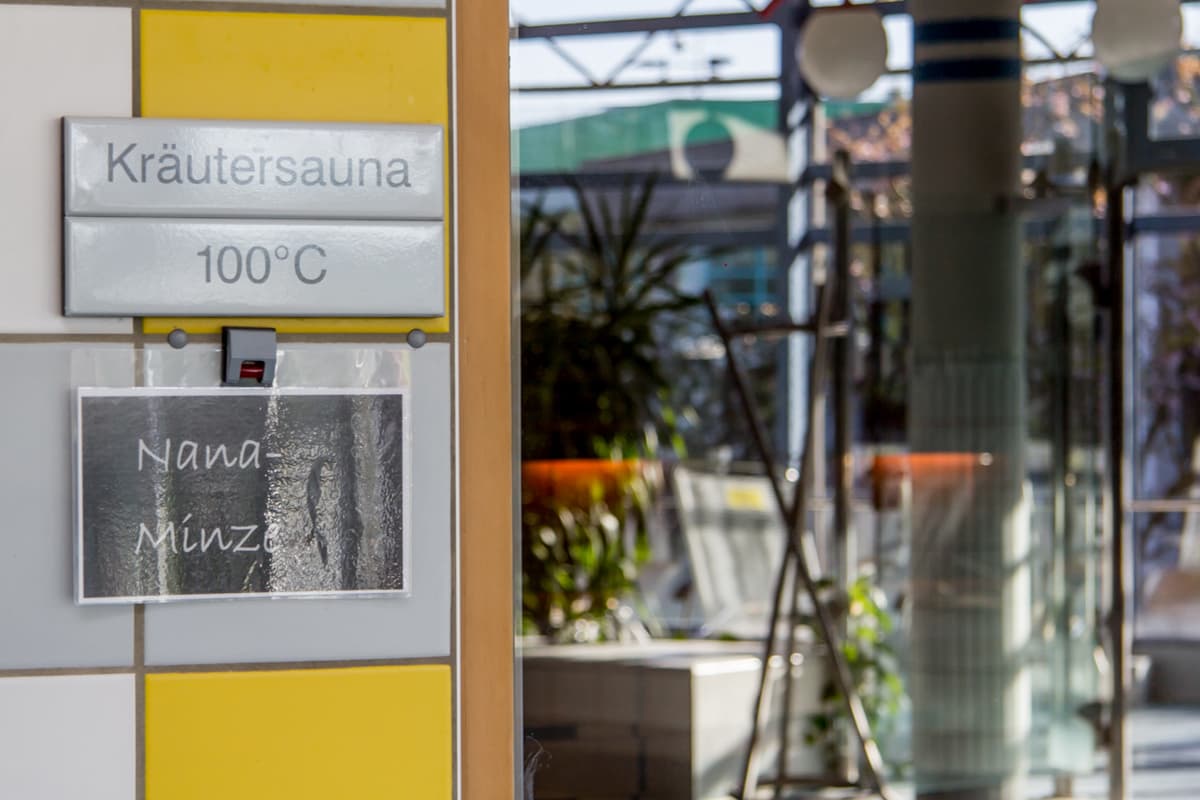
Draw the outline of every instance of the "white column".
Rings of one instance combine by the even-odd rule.
[[[911,687],[914,711],[914,755],[919,799],[1023,800],[1031,717],[1030,675],[1027,664],[1030,633],[1029,541],[1024,486],[1025,401],[1024,288],[1020,224],[1011,202],[1020,186],[1021,152],[1019,0],[911,0],[914,28],[912,380],[910,426],[914,460]]]

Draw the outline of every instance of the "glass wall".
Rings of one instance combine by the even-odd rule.
[[[1133,487],[1140,511],[1134,527],[1138,561],[1138,635],[1143,637],[1197,639],[1200,634],[1195,612],[1200,606],[1200,590],[1191,587],[1189,576],[1200,567],[1196,560],[1195,527],[1200,498],[1195,448],[1198,432],[1195,410],[1200,377],[1197,355],[1200,338],[1191,302],[1200,273],[1200,239],[1197,234],[1141,235],[1135,242],[1134,330],[1132,348],[1134,352]]]
[[[911,373],[913,26],[903,3],[878,3],[890,46],[886,75],[853,101],[820,101],[800,85],[792,52],[797,32],[767,0],[616,0],[596,9],[541,0],[513,0],[514,205],[521,209],[523,501],[527,732],[539,797],[717,797],[740,786],[772,600],[794,594],[776,582],[787,541],[772,478],[789,498],[802,475],[811,478],[801,525],[813,532],[822,596],[837,612],[842,651],[854,653],[868,714],[878,727],[890,778],[911,790],[913,580],[928,567],[912,546],[913,486],[920,466],[908,455]],[[1028,524],[1028,643],[1019,654],[1032,684],[1031,735],[1020,744],[1031,773],[1026,795],[1103,793],[1110,672],[1104,621],[1111,610],[1106,519],[1109,297],[1105,293],[1105,86],[1089,40],[1092,2],[1028,3],[1023,12],[1022,268],[1025,275],[1025,459],[1022,493]],[[1191,502],[1200,511],[1191,417],[1192,284],[1188,264],[1200,256],[1199,167],[1143,176],[1133,194],[1133,438],[1138,637],[1189,640],[1199,631],[1200,580],[1192,589]],[[782,764],[792,778],[831,785],[853,777],[857,765],[812,605],[802,597],[778,628],[796,641],[793,657],[770,662],[758,773],[768,782]],[[849,282],[846,395],[811,392],[812,326],[821,281],[838,269]],[[1192,137],[1194,56],[1186,55],[1156,82],[1151,125],[1155,137]],[[971,504],[969,469],[946,483],[947,502]],[[843,192],[833,163],[843,152],[850,178]],[[1187,37],[1194,44],[1200,18],[1187,7]],[[810,427],[814,458],[807,473],[801,460]],[[764,468],[757,434],[773,458]],[[798,680],[785,700],[786,674]]]

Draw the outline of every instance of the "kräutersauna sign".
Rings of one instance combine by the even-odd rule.
[[[430,125],[313,125],[297,123],[68,118],[64,120],[64,312],[69,316],[386,316],[437,317],[445,313],[444,151],[442,128]]]

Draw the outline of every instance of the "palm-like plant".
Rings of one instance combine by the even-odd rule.
[[[682,360],[673,356],[671,334],[680,314],[700,301],[677,286],[680,268],[701,254],[684,240],[651,232],[651,209],[657,180],[650,176],[642,181],[629,180],[615,195],[589,191],[576,181],[570,185],[575,207],[565,211],[551,211],[544,197],[524,208],[521,229],[522,347],[522,447],[524,460],[604,458],[618,460],[658,456],[664,445],[680,451],[679,417],[671,402],[672,378]],[[523,605],[527,628],[559,639],[620,636],[626,598],[634,591],[638,568],[648,558],[646,513],[653,488],[649,470],[623,470],[616,482],[591,487],[586,498],[561,496],[528,480],[523,498]]]
[[[522,398],[523,450],[525,458],[590,458],[608,450],[627,455],[653,454],[664,440],[679,448],[678,419],[670,400],[672,382],[665,365],[674,359],[670,344],[671,330],[678,313],[699,304],[699,298],[678,289],[679,270],[700,253],[680,237],[652,234],[649,215],[657,181],[653,175],[639,182],[627,181],[615,198],[571,184],[576,213],[551,213],[542,200],[526,207],[522,225]]]

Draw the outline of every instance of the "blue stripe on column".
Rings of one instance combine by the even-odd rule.
[[[1022,76],[1022,61],[1017,58],[966,58],[960,59],[934,60],[915,65],[912,72],[914,83],[954,81],[1014,80]]]
[[[919,45],[945,44],[972,41],[995,41],[1020,39],[1021,27],[1019,21],[1005,18],[972,18],[974,19],[946,20],[915,24],[913,32],[914,44]]]

